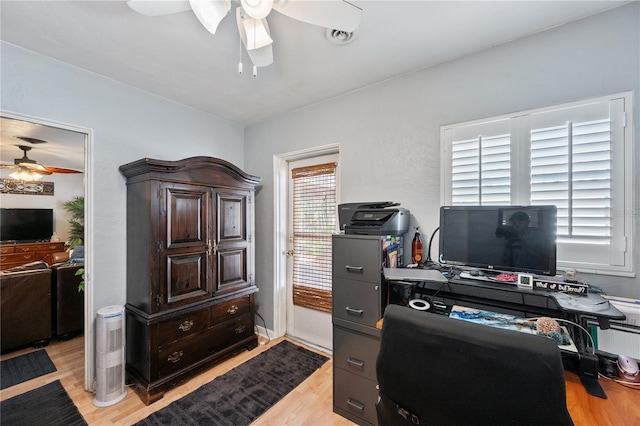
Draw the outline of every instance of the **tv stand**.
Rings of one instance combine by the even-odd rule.
[[[44,261],[51,266],[52,253],[64,252],[64,242],[36,242],[32,243],[4,243],[0,244],[0,270],[8,269],[17,266],[36,261]]]

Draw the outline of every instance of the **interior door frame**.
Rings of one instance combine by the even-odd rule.
[[[84,386],[86,391],[93,392],[92,384],[94,380],[94,349],[93,310],[93,289],[92,282],[94,262],[93,257],[93,242],[94,238],[92,185],[93,179],[93,168],[91,162],[92,157],[93,137],[92,129],[77,126],[48,119],[41,118],[4,110],[0,110],[0,116],[46,126],[52,127],[84,134],[84,165],[85,231],[85,261],[84,320],[84,373],[85,381]]]
[[[287,320],[286,316],[287,306],[287,257],[286,252],[288,248],[287,228],[288,212],[288,170],[289,162],[324,155],[339,154],[340,145],[336,143],[285,153],[273,155],[274,183],[274,275],[273,280],[274,284],[273,297],[273,333],[275,338],[285,336],[287,328]],[[339,201],[339,188],[337,188],[337,198]],[[337,168],[341,166],[339,160]]]

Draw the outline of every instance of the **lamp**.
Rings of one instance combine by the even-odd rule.
[[[16,171],[10,174],[9,176],[14,179],[24,181],[36,181],[42,179],[43,175],[35,171],[23,166],[20,166],[19,170]]]

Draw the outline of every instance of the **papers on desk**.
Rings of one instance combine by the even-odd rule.
[[[384,276],[387,281],[400,281],[419,282],[426,281],[444,283],[448,281],[440,271],[431,269],[407,268],[383,268],[383,272]]]
[[[535,324],[536,320],[524,318],[512,315],[483,310],[461,306],[454,305],[449,316],[453,318],[468,321],[484,325],[532,334],[536,335],[538,332],[535,328]],[[570,343],[566,345],[557,344],[559,348],[565,350],[577,353],[578,351],[571,338]],[[565,327],[561,326],[563,333],[569,336],[568,330]]]

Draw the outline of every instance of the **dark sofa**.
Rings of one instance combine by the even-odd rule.
[[[31,345],[37,347],[46,346],[53,336],[57,336],[61,341],[83,332],[84,320],[84,292],[78,292],[78,285],[82,278],[75,275],[77,270],[83,267],[82,263],[70,264],[62,263],[49,266],[44,262],[34,262],[22,266],[0,271],[1,328],[0,333],[1,352],[3,353]]]
[[[34,263],[0,272],[0,298],[1,302],[0,311],[0,351],[4,353],[17,348],[29,345],[40,347],[48,344],[52,334],[52,325],[51,270],[45,262],[35,262]]]

